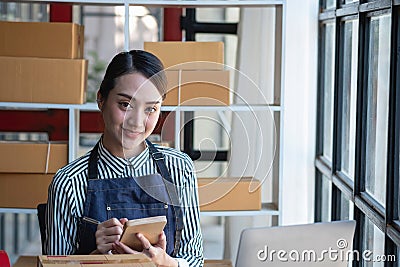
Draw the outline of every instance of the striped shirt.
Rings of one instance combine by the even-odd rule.
[[[78,229],[79,220],[83,215],[83,209],[86,198],[86,192],[88,172],[88,166],[90,151],[83,156],[65,166],[58,171],[50,184],[48,192],[48,201],[46,217],[47,229],[47,238],[45,244],[45,251],[47,255],[68,255],[73,254],[77,251]],[[177,256],[180,266],[203,266],[203,254],[202,237],[200,226],[198,203],[197,183],[192,160],[186,154],[174,149],[155,145],[158,150],[164,154],[165,162],[173,180],[178,189],[178,195],[182,204],[184,217],[180,249]],[[134,158],[126,159],[113,156],[100,141],[99,150],[98,169],[99,179],[134,177],[157,173],[157,167],[155,162],[152,158],[147,147],[143,152]]]

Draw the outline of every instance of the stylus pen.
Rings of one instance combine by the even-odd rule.
[[[84,216],[82,219],[87,222],[90,223],[97,225],[101,223],[101,222],[92,218],[91,218]]]

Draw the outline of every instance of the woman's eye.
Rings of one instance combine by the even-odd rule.
[[[152,113],[156,111],[157,110],[156,107],[148,107],[148,109],[147,107],[145,111],[148,113]]]
[[[126,110],[131,109],[133,108],[131,104],[128,102],[120,102],[119,104],[122,108]]]

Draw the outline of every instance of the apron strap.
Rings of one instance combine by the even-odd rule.
[[[169,171],[165,163],[164,158],[164,154],[157,149],[150,141],[146,139],[146,142],[148,146],[150,154],[155,161],[158,169],[162,177],[164,178],[163,181],[173,208],[174,213],[176,218],[175,225],[176,229],[175,234],[175,242],[173,256],[176,256],[178,252],[180,246],[181,234],[183,227],[183,214],[178,195],[176,186],[173,182]],[[168,186],[172,184],[174,186]],[[166,180],[168,183],[167,185]]]
[[[95,146],[92,150],[90,154],[89,160],[88,177],[87,179],[98,179],[98,170],[97,166],[98,158],[98,150],[100,141],[98,141]]]

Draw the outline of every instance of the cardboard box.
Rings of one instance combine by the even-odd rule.
[[[0,173],[25,173],[36,174],[53,174],[68,163],[68,145],[65,143],[43,143],[21,142],[0,142]]]
[[[200,211],[215,211],[260,210],[261,208],[261,186],[260,181],[249,177],[232,177],[228,178],[199,178],[198,182],[199,199]]]
[[[79,59],[83,58],[84,44],[84,26],[72,23],[24,22],[8,22],[2,21],[0,24],[0,56],[31,57],[56,58],[73,59]]]
[[[192,70],[219,70],[223,69],[224,57],[224,48],[222,42],[144,42],[144,50],[152,53],[158,57],[163,63],[165,68],[169,70],[177,70],[181,69]],[[197,62],[202,61],[204,62]]]
[[[189,71],[185,70],[181,72],[180,91],[180,105],[191,106],[198,106],[200,105],[213,106],[230,105],[229,73],[229,71],[209,71],[205,70]]]
[[[55,174],[28,174],[6,173],[0,173],[0,207],[5,208],[30,208],[35,209],[39,203],[43,203],[47,202],[48,191],[48,187],[54,175]]]
[[[154,267],[156,266],[146,255],[142,254],[121,254],[117,255],[79,255],[57,256],[38,256],[38,262],[37,267],[82,267],[86,266],[95,267],[109,267],[113,266],[118,267]]]
[[[70,104],[80,104],[84,103],[86,98],[87,64],[87,60],[75,59],[50,59],[22,57],[0,57],[0,77],[1,83],[0,98],[0,102],[22,102],[45,103]]]
[[[221,106],[230,104],[229,72],[230,71],[216,70],[166,70],[165,72],[168,80],[166,100],[164,100],[163,105],[170,106],[182,105],[187,106]]]
[[[168,83],[167,84],[167,92],[166,97],[163,102],[162,105],[169,106],[177,106],[179,103],[179,78],[180,76],[179,71],[175,70],[167,70],[165,72],[167,79]]]
[[[13,266],[14,267],[37,267],[38,257],[34,256],[19,256],[17,260]],[[232,264],[230,260],[225,260],[227,259],[221,260],[217,260],[205,259],[204,262],[204,267],[232,267]],[[68,265],[68,267],[71,267],[71,265]]]
[[[204,262],[204,267],[232,267],[232,263],[231,260],[223,259],[225,260],[217,260],[205,259]]]

